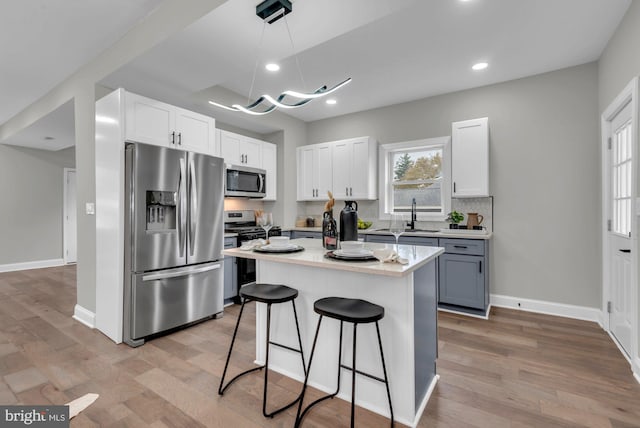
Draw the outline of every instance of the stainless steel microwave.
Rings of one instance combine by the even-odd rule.
[[[225,196],[236,197],[263,198],[266,196],[266,171],[262,169],[227,164],[225,171]]]

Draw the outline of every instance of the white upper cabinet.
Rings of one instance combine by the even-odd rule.
[[[186,150],[204,153],[217,154],[215,148],[215,127],[214,120],[206,116],[180,108],[176,108],[176,121],[175,128],[178,133],[176,139],[176,143],[178,147]]]
[[[262,168],[266,170],[266,195],[263,200],[276,200],[277,191],[277,146],[274,144],[264,142],[262,146]]]
[[[475,119],[452,123],[452,197],[483,197],[490,196],[489,185],[489,141],[488,118]]]
[[[224,158],[226,163],[258,168],[262,168],[262,155],[261,151],[263,142],[255,139],[230,132],[221,130],[220,135],[221,156]]]
[[[297,199],[310,201],[313,200],[328,200],[327,192],[333,190],[332,181],[332,146],[328,143],[310,145],[297,148],[297,175],[298,179],[297,188]]]
[[[134,94],[126,92],[125,97],[126,108],[125,127],[126,140],[140,142],[162,146],[170,146],[175,137],[174,130],[174,107],[165,103],[154,100]]]
[[[125,92],[125,136],[126,140],[193,151],[206,154],[219,155],[216,150],[215,131],[215,119],[207,116],[138,95]]]
[[[340,200],[377,200],[377,142],[369,137],[360,137],[351,139],[298,147],[298,200],[327,200],[327,191],[332,191],[334,198]]]
[[[264,169],[266,172],[266,195],[262,200],[276,200],[277,194],[277,146],[271,143],[223,130],[217,130],[220,155],[224,159],[226,164],[237,165]]]
[[[377,200],[377,142],[368,137],[357,138],[333,142],[332,153],[333,194],[336,199],[345,200],[355,199],[360,200]]]

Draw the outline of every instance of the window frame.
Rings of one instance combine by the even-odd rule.
[[[379,220],[389,220],[393,201],[393,195],[392,176],[394,167],[393,162],[393,154],[397,152],[412,150],[425,150],[442,149],[442,181],[441,186],[442,208],[442,212],[417,212],[417,221],[445,221],[447,215],[451,210],[451,137],[447,136],[416,140],[404,142],[382,144],[379,148]]]

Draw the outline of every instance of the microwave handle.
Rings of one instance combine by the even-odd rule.
[[[258,174],[259,184],[259,192],[263,193],[264,191],[264,175],[262,174]]]

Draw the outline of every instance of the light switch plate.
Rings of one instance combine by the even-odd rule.
[[[93,203],[86,203],[85,208],[86,206],[86,214],[89,215],[95,215],[95,204]]]

